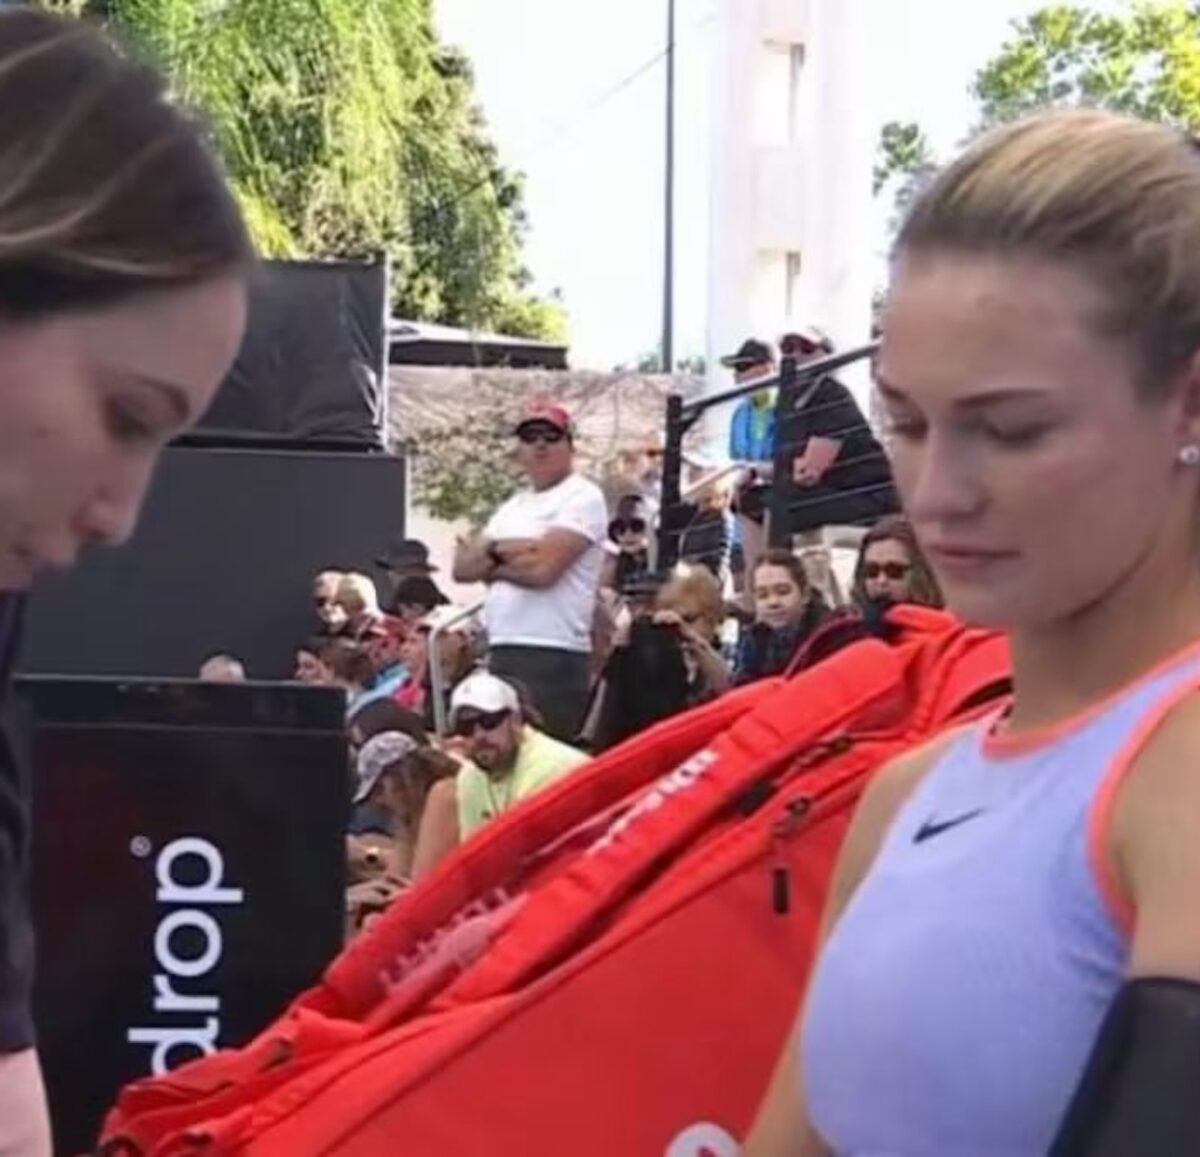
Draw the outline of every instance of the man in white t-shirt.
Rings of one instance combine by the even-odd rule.
[[[607,529],[607,509],[600,487],[574,472],[573,428],[568,413],[560,406],[540,401],[527,410],[516,428],[519,460],[532,486],[500,505],[480,536],[459,541],[452,570],[455,581],[488,583],[485,616],[490,648],[489,666],[494,673],[527,689],[549,735],[569,742],[576,737],[588,702],[591,634]]]

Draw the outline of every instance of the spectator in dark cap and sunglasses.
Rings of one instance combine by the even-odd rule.
[[[732,508],[736,516],[736,538],[745,572],[751,573],[766,547],[768,498],[773,477],[776,438],[775,391],[772,384],[764,384],[763,388],[753,392],[740,401],[732,414],[729,442],[729,458],[746,468],[735,491]],[[771,345],[751,337],[744,342],[735,353],[721,359],[721,365],[733,370],[735,384],[742,386],[758,381],[770,383],[777,373],[775,354]]]
[[[382,601],[389,613],[405,619],[419,618],[435,606],[447,601],[432,577],[439,569],[431,562],[427,545],[419,540],[407,538],[395,538],[389,544],[386,551],[374,560],[384,577],[382,584],[385,593]],[[406,613],[405,606],[413,608],[412,613]]]
[[[515,428],[518,458],[532,486],[502,504],[479,536],[458,541],[453,578],[460,583],[483,582],[488,586],[484,615],[491,649],[489,666],[497,675],[518,680],[528,688],[552,735],[566,741],[576,736],[589,696],[593,621],[608,525],[606,505],[600,488],[574,471],[574,433],[569,414],[558,404],[542,401],[528,407]]]
[[[789,450],[790,468],[787,477],[775,481],[786,488],[790,531],[796,535],[818,530],[825,526],[870,526],[880,518],[897,512],[899,508],[887,457],[850,390],[828,372],[802,385],[794,408],[778,417],[777,438]],[[785,335],[781,347],[801,363],[834,353],[832,343],[817,330],[808,330]]]

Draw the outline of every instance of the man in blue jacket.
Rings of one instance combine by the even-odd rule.
[[[735,493],[733,507],[736,517],[735,543],[740,547],[742,573],[749,579],[766,546],[767,536],[766,518],[773,473],[775,446],[775,389],[769,384],[742,399],[734,410],[730,427],[729,458],[747,468]],[[735,384],[742,385],[761,380],[768,382],[777,376],[775,355],[771,345],[751,337],[743,342],[737,352],[721,359],[722,365],[733,370]]]

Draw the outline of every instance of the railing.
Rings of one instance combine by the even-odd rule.
[[[779,374],[736,385],[726,390],[687,401],[680,394],[672,393],[667,399],[657,563],[659,570],[668,570],[679,561],[681,537],[685,530],[679,513],[686,496],[681,487],[684,438],[703,414],[712,407],[740,399],[763,390],[777,387],[775,410],[777,432],[786,424],[786,418],[794,413],[804,391],[817,379],[874,355],[879,343],[874,342],[853,349],[801,363],[794,357],[786,356],[782,359]],[[787,483],[796,449],[777,437],[774,465],[774,478],[783,485],[772,485],[769,503],[772,542],[777,544],[788,541],[791,488]],[[712,483],[712,478],[687,488],[690,495]],[[717,473],[722,476],[746,464],[735,463]]]
[[[430,693],[433,698],[433,715],[435,731],[439,739],[447,735],[448,724],[446,698],[446,677],[441,665],[440,640],[447,632],[477,615],[483,609],[484,603],[480,601],[448,617],[431,631],[427,643],[427,659],[430,675]]]

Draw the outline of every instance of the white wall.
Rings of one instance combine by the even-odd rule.
[[[718,0],[718,29],[715,37],[708,344],[710,390],[726,388],[731,380],[718,361],[750,334],[774,341],[788,328],[807,323],[819,325],[844,349],[868,338],[873,270],[871,184],[877,122],[869,55],[863,51],[872,7],[881,0]],[[709,412],[706,434],[721,446],[725,444],[729,407]],[[847,382],[866,404],[865,374],[847,374]]]

